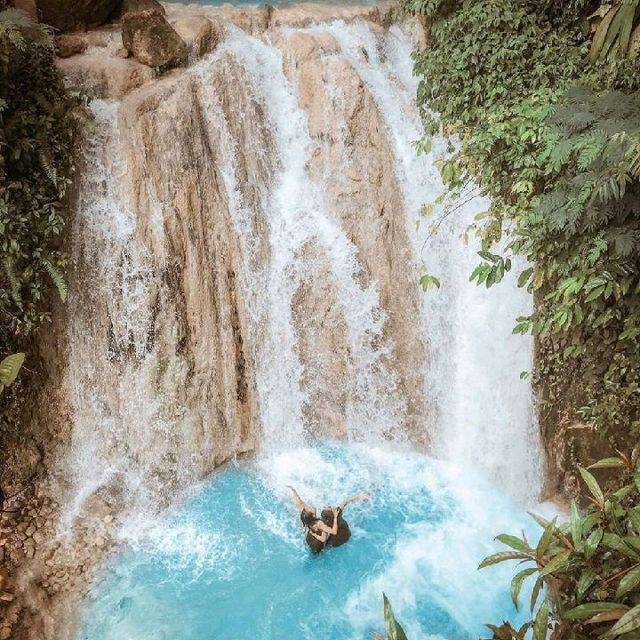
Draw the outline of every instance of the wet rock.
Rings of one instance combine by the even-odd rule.
[[[62,35],[55,38],[57,56],[61,58],[66,58],[83,53],[87,47],[87,43],[80,36],[74,35]]]
[[[38,19],[42,22],[51,26],[60,31],[68,31],[88,29],[103,24],[120,4],[120,0],[35,0]]]
[[[173,24],[175,30],[185,43],[191,57],[196,58],[200,58],[214,50],[221,38],[221,29],[209,19],[203,16],[194,16],[180,19]]]
[[[129,11],[122,18],[122,36],[123,44],[138,62],[153,68],[168,69],[186,64],[187,58],[187,48],[186,44],[161,13],[148,10]]]
[[[90,88],[98,98],[107,98],[120,99],[128,93],[153,79],[153,70],[147,66],[133,60],[118,58],[109,58],[105,56],[90,56],[86,55],[58,61],[58,66],[65,75],[70,85],[76,87]]]
[[[120,12],[123,16],[128,13],[135,13],[158,14],[164,16],[166,12],[163,6],[156,0],[123,0],[121,4]]]

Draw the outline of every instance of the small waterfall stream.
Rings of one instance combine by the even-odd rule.
[[[478,256],[460,237],[485,203],[477,197],[432,233],[419,215],[423,204],[435,201],[443,188],[433,161],[444,154],[445,142],[436,138],[429,156],[417,156],[412,143],[421,136],[410,57],[413,42],[403,28],[337,21],[309,26],[274,28],[257,37],[230,25],[215,51],[172,80],[158,82],[157,94],[141,91],[121,101],[96,101],[78,202],[73,251],[81,272],[70,295],[68,383],[75,422],[70,451],[66,524],[89,517],[96,504],[119,505],[119,537],[127,550],[95,593],[82,638],[177,638],[176,616],[188,609],[179,637],[201,640],[212,626],[226,638],[317,637],[316,630],[282,604],[290,596],[309,617],[321,615],[298,588],[311,570],[286,502],[288,482],[319,504],[365,488],[374,495],[374,509],[354,508],[354,532],[364,541],[345,552],[341,587],[332,594],[319,590],[321,604],[341,611],[320,621],[333,633],[359,640],[376,627],[379,591],[391,592],[415,639],[431,637],[466,640],[476,634],[486,612],[505,611],[505,591],[489,576],[469,578],[497,530],[522,521],[516,502],[534,503],[541,484],[541,457],[530,387],[518,374],[531,368],[533,342],[510,334],[513,318],[526,312],[532,302],[510,279],[488,293],[467,281]],[[212,594],[232,610],[231,586],[255,608],[256,623],[250,630],[233,614],[226,628],[209,610]],[[162,510],[223,461],[255,448],[259,452],[251,468],[235,467],[205,482],[167,516]],[[423,295],[417,281],[424,266],[442,279],[441,289]],[[331,580],[331,560],[325,561],[317,580]],[[281,585],[270,584],[276,571],[283,571]],[[152,621],[144,612],[167,611]]]

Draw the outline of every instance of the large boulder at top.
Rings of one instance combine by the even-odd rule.
[[[35,6],[38,20],[53,27],[59,31],[69,31],[87,29],[103,24],[119,7],[121,0],[16,0],[15,5],[32,13],[31,8]]]
[[[122,0],[120,7],[120,13],[123,15],[132,12],[138,13],[142,12],[149,13],[157,13],[165,16],[166,11],[163,6],[156,0]]]
[[[188,52],[186,44],[165,18],[164,10],[160,4],[154,0],[129,0],[122,18],[122,39],[124,47],[134,56],[137,61],[150,67],[166,69],[186,64]]]
[[[199,58],[214,50],[222,38],[221,27],[204,16],[192,16],[179,19],[173,25],[173,27],[185,43],[191,56],[195,58]]]

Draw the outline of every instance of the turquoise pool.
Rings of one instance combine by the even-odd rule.
[[[521,510],[497,490],[462,471],[406,450],[329,444],[262,457],[258,462],[229,465],[203,483],[170,512],[151,523],[132,520],[121,532],[125,547],[95,586],[84,613],[81,638],[88,640],[317,640],[322,639],[363,640],[382,627],[382,590],[387,593],[411,640],[434,638],[470,640],[483,632],[483,623],[518,618],[508,596],[509,567],[495,567],[479,572],[475,569],[481,558],[497,548],[492,536],[504,530],[516,531],[530,523]],[[362,489],[371,492],[372,502],[353,504],[345,513],[354,535],[348,544],[313,557],[306,549],[299,520],[285,486],[295,483],[304,497],[320,506]]]

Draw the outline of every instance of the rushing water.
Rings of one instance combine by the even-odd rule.
[[[493,548],[490,542],[496,530],[517,528],[524,520],[519,507],[480,479],[409,451],[333,444],[311,449],[294,449],[250,465],[235,465],[218,473],[204,483],[160,524],[128,537],[134,541],[96,591],[96,598],[86,610],[83,637],[89,640],[204,640],[210,638],[272,640],[283,638],[363,640],[382,627],[381,594],[385,590],[412,640],[440,637],[450,640],[470,640],[482,633],[483,623],[515,615],[508,595],[508,572],[496,567],[477,573],[479,560]],[[366,487],[371,493],[372,502],[350,505],[345,513],[352,530],[350,543],[313,557],[304,546],[301,526],[284,486],[294,483],[305,497],[320,506]]]
[[[72,386],[76,393],[70,520],[99,489],[115,487],[125,497],[117,533],[123,549],[95,586],[82,617],[81,637],[87,640],[164,640],[330,638],[360,640],[381,627],[381,593],[386,590],[411,639],[469,640],[481,634],[483,623],[516,616],[508,594],[507,568],[476,572],[480,559],[495,548],[494,534],[527,527],[521,504],[534,501],[541,482],[540,455],[530,387],[518,374],[531,367],[532,341],[511,335],[512,320],[530,308],[530,298],[509,280],[494,292],[481,291],[467,280],[477,258],[473,246],[460,240],[464,230],[486,203],[476,197],[431,233],[426,222],[416,226],[422,204],[435,201],[443,188],[433,161],[444,153],[444,141],[435,139],[430,155],[418,157],[411,143],[422,134],[414,103],[417,80],[411,76],[411,41],[398,26],[380,33],[364,23],[337,22],[300,29],[283,29],[276,40],[250,36],[231,26],[214,53],[187,71],[198,85],[202,109],[242,259],[238,275],[248,315],[261,433],[261,451],[254,462],[230,465],[177,499],[170,511],[158,513],[157,503],[166,503],[164,465],[173,465],[179,482],[202,476],[215,432],[196,437],[183,424],[175,389],[184,383],[186,364],[177,357],[167,365],[172,383],[158,389],[160,357],[148,338],[152,306],[148,285],[159,277],[162,254],[151,260],[121,186],[127,171],[119,154],[118,103],[96,103],[97,132],[90,148],[75,242],[78,259],[94,265],[95,304],[109,307],[110,341],[130,353],[123,360],[97,352],[95,335],[100,334],[78,293],[70,329]],[[379,284],[366,273],[362,252],[327,196],[342,167],[322,179],[311,176],[310,163],[321,147],[312,134],[292,73],[288,39],[298,34],[332,38],[336,49],[320,57],[328,70],[332,58],[347,64],[375,104],[392,159],[409,254],[403,273],[416,300],[415,335],[428,346],[416,388],[403,389],[392,359],[394,341]],[[305,420],[316,390],[305,379],[308,354],[300,345],[300,328],[315,312],[294,302],[300,290],[324,282],[335,297],[336,331],[348,354],[342,380],[345,443],[329,443],[310,438]],[[231,60],[242,70],[243,86],[257,106],[271,144],[250,152],[268,155],[254,202],[249,202],[239,177],[243,151],[231,118],[249,116],[230,112],[214,87]],[[372,503],[350,506],[347,514],[354,536],[347,545],[313,558],[307,552],[286,485],[293,484],[318,507],[362,490],[372,493]],[[437,459],[409,450],[406,425],[409,394],[419,395],[427,407],[420,425]],[[418,293],[418,276],[424,265],[443,281],[440,291]],[[161,253],[163,209],[159,201],[153,247]],[[328,87],[339,118],[340,88]],[[331,141],[344,146],[345,163],[351,152],[348,139]],[[99,380],[117,381],[103,391]],[[328,345],[324,358],[337,358]],[[361,211],[372,220],[379,212]]]

